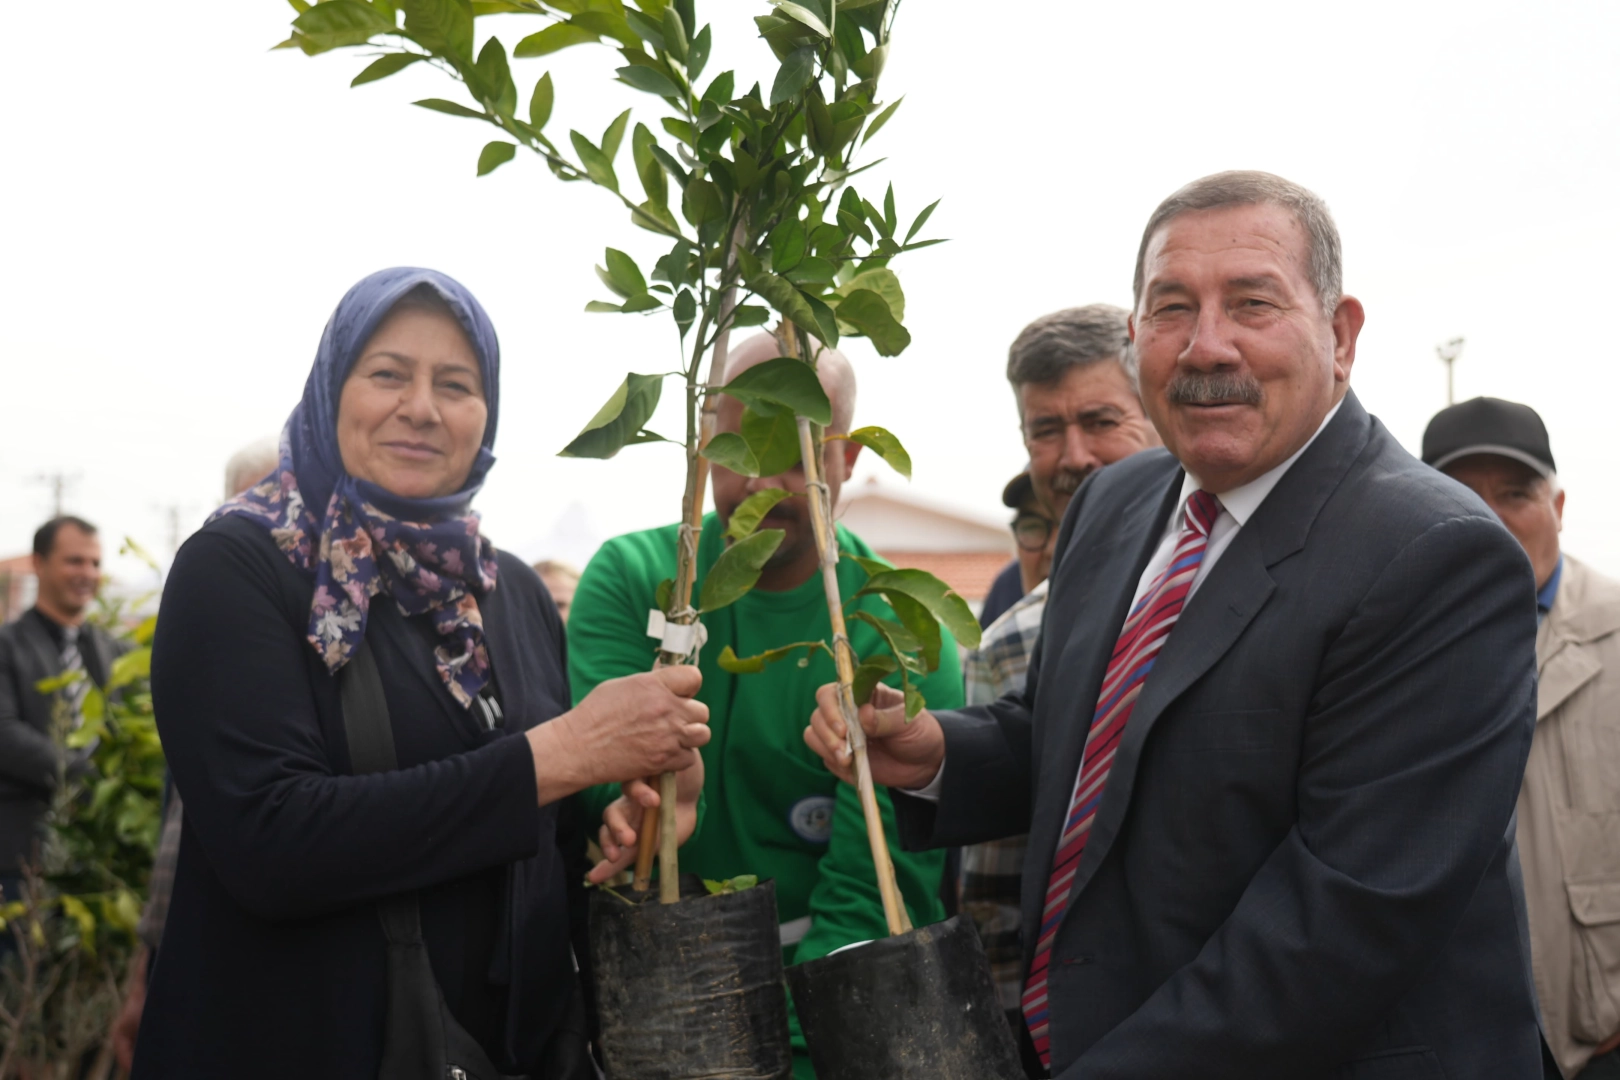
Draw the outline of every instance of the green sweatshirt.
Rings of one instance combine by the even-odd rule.
[[[783,948],[787,964],[818,958],[846,944],[883,937],[887,930],[861,811],[854,787],[838,782],[803,741],[817,687],[836,680],[834,662],[820,649],[801,667],[799,652],[757,674],[735,676],[718,667],[717,658],[727,644],[741,657],[800,640],[830,640],[831,634],[821,578],[819,574],[787,593],[756,591],[704,619],[709,637],[699,656],[703,685],[698,697],[710,708],[711,742],[702,751],[706,771],[702,828],[681,850],[681,869],[714,880],[752,873],[775,881],[779,918],[791,931],[811,920],[800,941]],[[576,704],[601,681],[651,669],[657,643],[645,633],[659,582],[675,576],[676,526],[611,539],[590,561],[574,595],[569,622],[569,673]],[[914,925],[943,919],[940,891],[944,852],[908,853],[900,849],[888,793],[877,792],[899,883]],[[919,683],[931,708],[959,708],[963,694],[956,644],[946,630],[939,669]],[[715,514],[706,516],[698,550],[698,586],[723,549],[723,530]],[[850,622],[849,635],[858,656],[887,651],[877,631],[863,622]],[[603,809],[619,794],[616,784],[583,792],[593,833]],[[849,559],[838,565],[839,588],[846,603],[865,582],[866,572]],[[797,1080],[813,1077],[796,1017],[791,1017]],[[870,547],[840,525],[836,532],[841,551],[876,558]],[[892,619],[892,610],[879,597],[864,597],[858,608]]]

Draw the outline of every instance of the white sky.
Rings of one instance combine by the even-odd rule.
[[[927,232],[954,241],[899,260],[914,345],[896,360],[852,348],[863,386],[858,419],[891,427],[911,448],[917,493],[991,515],[1023,456],[1003,371],[1007,343],[1035,315],[1092,300],[1126,304],[1139,229],[1155,203],[1185,181],[1224,168],[1268,168],[1316,189],[1334,208],[1346,245],[1346,284],[1369,311],[1352,385],[1410,449],[1445,394],[1436,343],[1466,334],[1457,395],[1493,394],[1532,403],[1547,420],[1568,492],[1565,548],[1620,575],[1620,514],[1603,495],[1614,473],[1615,338],[1610,323],[1620,245],[1620,6],[1609,3],[1122,4],[913,0],[901,10],[884,93],[908,99],[872,147],[891,156],[876,176],[894,181],[904,218],[943,196]],[[530,558],[546,555],[560,517],[599,537],[670,521],[679,509],[679,455],[670,447],[635,447],[608,463],[554,457],[625,373],[674,367],[669,319],[584,314],[583,305],[604,294],[590,268],[609,244],[647,261],[665,247],[588,185],[560,185],[532,155],[476,180],[475,155],[494,130],[410,107],[416,97],[456,95],[453,83],[425,69],[350,91],[360,55],[270,52],[293,12],[277,0],[93,3],[13,5],[0,87],[5,214],[0,219],[0,554],[20,552],[51,507],[40,473],[75,475],[67,508],[163,551],[171,505],[194,527],[217,500],[224,460],[243,443],[276,431],[297,399],[325,319],[347,286],[375,268],[404,263],[434,266],[463,279],[494,316],[505,356],[499,463],[479,503],[494,540]],[[659,104],[609,81],[616,53],[585,47],[515,65],[523,91],[549,67],[560,90],[552,133],[577,127],[595,137],[621,108]],[[767,8],[755,0],[698,0],[716,30],[711,73],[736,67],[740,86],[775,70],[749,19]],[[510,48],[530,21],[493,25]]]

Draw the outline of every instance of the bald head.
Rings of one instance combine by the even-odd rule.
[[[857,395],[856,377],[846,356],[832,348],[823,348],[817,357],[816,368],[819,379],[831,405],[832,422],[828,430],[841,433],[851,430]],[[731,350],[727,359],[725,379],[730,381],[747,369],[782,355],[780,344],[772,334],[762,333],[749,338]]]

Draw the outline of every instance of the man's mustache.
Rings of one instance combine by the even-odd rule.
[[[1093,466],[1078,470],[1063,468],[1059,468],[1052,478],[1051,484],[1054,494],[1061,496],[1072,496],[1095,469]]]
[[[1183,372],[1174,376],[1166,386],[1165,397],[1173,405],[1237,404],[1259,406],[1263,397],[1263,390],[1258,380],[1251,375],[1234,373],[1203,373]]]

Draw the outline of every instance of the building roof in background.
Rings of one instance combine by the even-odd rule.
[[[875,476],[862,485],[844,488],[837,516],[844,525],[881,552],[898,551],[925,553],[997,553],[1003,563],[1012,555],[1014,545],[1007,518],[934,501],[879,481]]]

